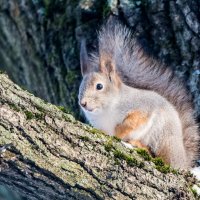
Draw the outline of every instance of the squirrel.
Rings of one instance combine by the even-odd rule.
[[[121,140],[129,143],[136,147],[143,148],[150,152],[154,155],[160,157],[168,164],[175,168],[186,169],[191,169],[194,165],[198,157],[199,146],[199,138],[198,127],[193,114],[193,110],[191,100],[184,85],[173,73],[171,69],[147,54],[128,28],[120,23],[110,21],[103,25],[98,35],[98,50],[87,54],[86,41],[82,39],[80,53],[80,59],[81,71],[83,78],[79,88],[79,103],[88,121],[96,128],[101,130],[107,134],[120,138]]]

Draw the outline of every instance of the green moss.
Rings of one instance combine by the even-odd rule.
[[[166,174],[168,173],[172,173],[176,175],[178,175],[178,170],[171,168],[170,165],[166,164],[165,163],[162,159],[163,158],[158,157],[156,158],[151,158],[151,161],[155,164],[155,168],[159,171]]]
[[[129,166],[139,166],[138,163],[138,162],[135,158],[128,156],[127,158],[126,156],[126,161]]]
[[[95,128],[91,128],[93,129],[89,129],[88,131],[94,134],[103,134],[103,132]]]
[[[121,142],[121,139],[115,136],[113,136],[113,139],[118,142]]]
[[[150,161],[151,159],[151,157],[147,151],[143,149],[139,148],[135,150],[137,151],[136,152],[143,158],[145,159],[143,160]]]
[[[156,169],[161,172],[165,174],[172,172],[171,171],[170,166],[169,165],[165,165],[163,166],[156,166]]]
[[[45,117],[44,113],[35,113],[35,118],[39,120],[40,120],[44,119],[44,115]]]
[[[90,140],[88,136],[80,136],[79,138],[84,141],[89,141]]]
[[[14,110],[18,112],[20,111],[20,107],[19,109],[15,104],[11,103],[8,105]]]
[[[115,159],[115,164],[119,164],[120,162],[120,160],[125,160],[129,166],[138,166],[136,167],[142,168],[146,165],[144,164],[146,163],[137,161],[135,158],[130,155],[123,152],[115,148],[115,147],[113,144],[113,142],[117,142],[121,141],[120,139],[116,137],[112,137],[104,146],[105,150],[108,152],[112,151]],[[170,172],[177,175],[179,171],[172,168],[168,165],[164,163],[164,162],[161,158],[157,157],[158,158],[152,158],[150,154],[144,149],[139,148],[132,150],[131,148],[130,153],[132,153],[135,151],[146,161],[151,161],[155,164],[155,168],[159,171],[166,174],[166,173],[170,173]],[[93,128],[86,127],[85,130],[89,131],[90,133],[97,134],[103,134],[103,132],[97,129]]]
[[[176,175],[180,174],[179,173],[178,170],[174,169],[171,169],[171,172]]]
[[[161,172],[167,174],[165,173],[170,173],[172,171],[169,165],[166,165],[162,159],[158,157],[157,158],[153,158],[152,161],[155,165],[157,170]]]
[[[25,111],[24,113],[25,113],[27,120],[30,120],[34,118],[34,114],[29,111]]]
[[[64,120],[66,121],[74,124],[78,124],[78,120],[77,122],[76,119],[70,114],[63,113],[62,118],[66,119]]]
[[[112,141],[108,141],[104,146],[105,150],[109,152],[113,149],[113,142]]]
[[[125,160],[126,158],[125,154],[122,152],[118,150],[115,150],[114,152],[114,156],[117,158]]]
[[[70,110],[62,106],[57,106],[59,110],[60,110],[65,113],[70,114],[71,113]]]
[[[114,159],[115,162],[113,163],[116,165],[120,165],[120,163],[119,159]]]
[[[125,160],[129,166],[138,166],[138,163],[136,159],[124,153],[119,150],[114,150],[114,152],[113,153],[115,158],[117,158],[121,160]]]
[[[73,122],[68,116],[64,115],[62,116],[65,120],[65,121],[73,123]]]
[[[24,109],[24,112],[26,116],[27,120],[35,119],[40,120],[44,119],[45,114],[43,113],[33,113]]]
[[[38,111],[43,112],[45,112],[45,109],[43,107],[36,105],[34,106],[36,107]],[[47,103],[45,102],[44,102],[45,104]]]
[[[193,194],[196,199],[198,196],[197,190],[191,187],[190,188],[190,189]]]
[[[170,173],[170,172],[176,175],[178,175],[178,170],[172,168],[168,165],[164,163],[164,162],[160,157],[154,158],[151,157],[146,150],[138,148],[139,149],[134,150],[143,158],[145,158],[143,159],[147,161],[151,161],[155,164],[155,168],[159,171],[166,174],[166,173]]]
[[[65,112],[65,108],[62,106],[57,106],[58,109],[64,112]]]
[[[163,158],[158,157],[157,158],[153,158],[152,161],[156,166],[164,166],[165,165],[163,160],[161,159]]]
[[[145,164],[144,162],[140,162],[139,166],[137,167],[141,168],[144,168]]]

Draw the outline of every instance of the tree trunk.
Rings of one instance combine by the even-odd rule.
[[[0,0],[0,57],[1,63],[0,68],[6,71],[15,82],[24,87],[38,96],[54,104],[67,106],[77,117],[79,114],[76,97],[80,79],[80,74],[78,56],[78,41],[81,34],[85,36],[90,45],[96,36],[96,31],[103,20],[112,14],[115,15],[134,30],[136,35],[145,48],[153,53],[155,57],[170,65],[179,76],[184,78],[194,98],[195,107],[197,116],[200,116],[200,53],[199,49],[200,45],[200,3],[196,0],[139,0],[135,1],[129,0],[101,0],[78,0],[74,1],[66,0]]]
[[[107,136],[92,128],[75,120],[71,115],[65,113],[63,109],[47,103],[25,91],[8,79],[6,75],[0,74],[0,164],[0,199],[2,199],[2,186],[8,188],[15,196],[14,200],[19,199],[37,200],[44,199],[53,199],[57,200],[62,199],[77,199],[81,200],[98,199],[116,199],[120,200],[137,199],[194,199],[194,195],[191,189],[194,181],[191,175],[170,168],[162,163],[160,159],[152,159],[144,150],[126,149],[118,139]],[[5,200],[11,199],[5,197]]]

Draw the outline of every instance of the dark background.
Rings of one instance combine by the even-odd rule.
[[[183,78],[192,94],[196,112],[196,116],[200,117],[200,92],[199,88],[200,84],[200,1],[194,0],[117,0],[104,1],[92,0],[0,0],[0,69],[5,72],[18,84],[38,96],[46,100],[55,104],[65,106],[67,110],[73,113],[76,117],[80,117],[77,99],[78,87],[81,79],[79,65],[79,40],[82,36],[86,37],[89,47],[95,39],[98,28],[111,14],[117,16],[122,22],[131,27],[137,37],[147,51],[151,52],[152,55],[170,66],[176,73],[179,77]]]

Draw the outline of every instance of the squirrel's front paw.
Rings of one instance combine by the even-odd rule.
[[[127,148],[133,149],[134,148],[133,145],[132,145],[129,143],[122,141],[120,142]]]

